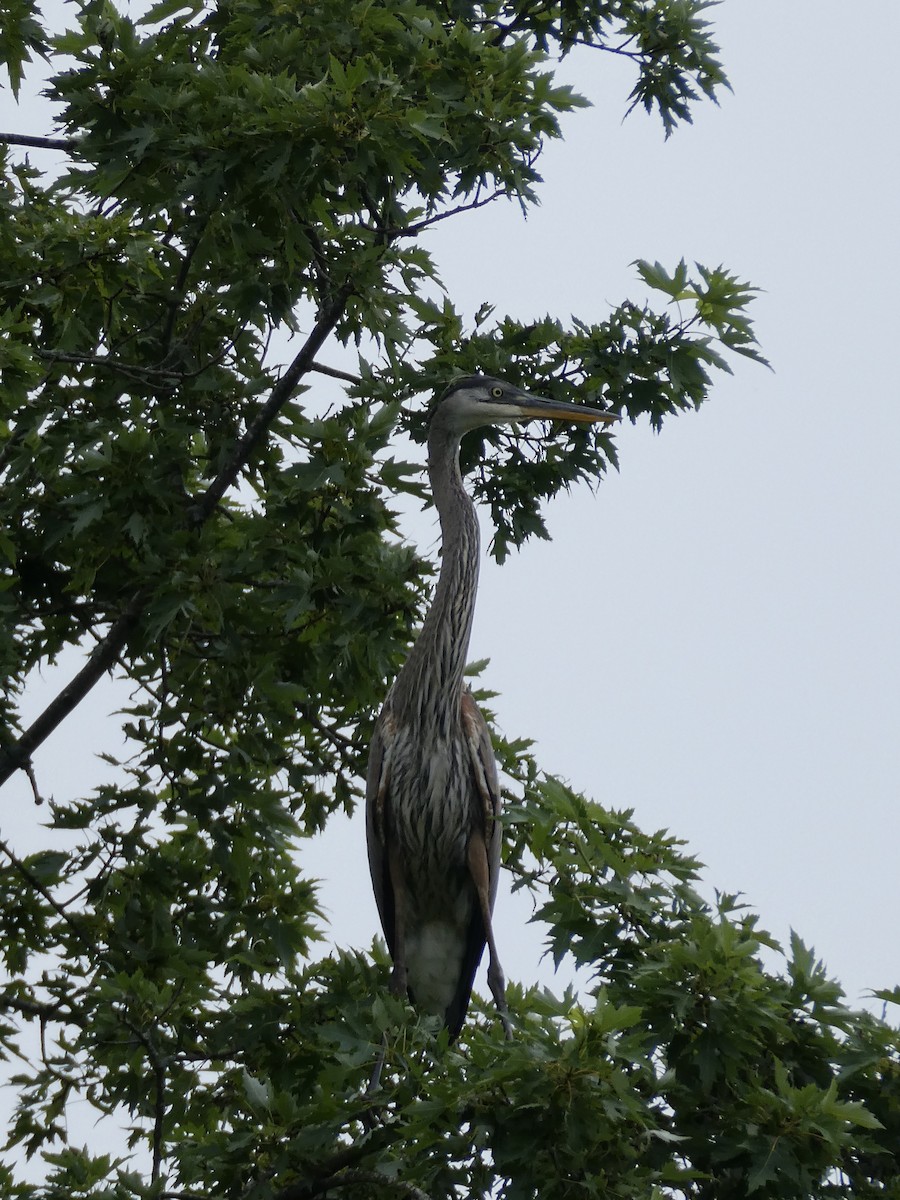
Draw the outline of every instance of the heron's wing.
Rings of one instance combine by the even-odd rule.
[[[385,708],[377,720],[371,741],[366,781],[366,827],[369,867],[377,907],[388,946],[392,953],[394,949],[394,899],[385,847],[385,826],[389,801],[390,767],[394,735],[394,728],[390,713]]]
[[[469,691],[464,691],[462,699],[463,726],[470,752],[475,788],[475,797],[482,819],[473,826],[483,832],[488,856],[490,885],[490,902],[492,911],[498,887],[502,841],[500,820],[502,805],[499,778],[488,726]]]
[[[498,774],[487,724],[470,693],[465,691],[461,699],[462,725],[471,763],[472,808],[477,815],[473,822],[472,836],[484,838],[488,858],[490,906],[493,910],[499,878],[501,843],[500,817],[501,799]],[[476,972],[486,944],[486,933],[480,910],[476,904],[467,932],[465,949],[457,987],[453,1000],[447,1010],[445,1020],[452,1040],[458,1036],[464,1021]]]

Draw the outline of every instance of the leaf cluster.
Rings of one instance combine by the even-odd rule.
[[[682,260],[670,276],[660,264],[636,263],[642,282],[663,295],[673,312],[625,301],[605,321],[589,323],[573,318],[569,326],[550,316],[527,324],[510,317],[495,320],[490,304],[481,306],[469,331],[449,299],[412,298],[409,303],[419,320],[417,339],[429,342],[421,357],[412,341],[379,373],[369,366],[365,387],[384,397],[409,394],[429,383],[439,396],[448,377],[478,372],[505,377],[535,394],[566,402],[585,400],[635,422],[645,416],[658,431],[667,417],[698,408],[710,393],[712,370],[732,371],[722,351],[730,351],[764,364],[745,310],[756,290],[723,268],[709,269],[697,263],[695,278]],[[530,536],[548,537],[540,509],[547,500],[581,482],[595,487],[609,465],[618,466],[614,437],[607,430],[571,427],[553,431],[553,437],[488,428],[476,431],[463,442],[463,472],[474,472],[473,495],[489,506],[495,532],[491,551],[501,563],[513,546],[519,546]],[[414,439],[422,441],[426,435],[428,410],[410,411],[405,423]],[[414,484],[405,489],[417,495]]]

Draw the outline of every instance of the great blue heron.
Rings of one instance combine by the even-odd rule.
[[[457,380],[442,396],[431,419],[428,436],[428,470],[442,533],[441,569],[434,599],[418,638],[388,694],[372,738],[367,781],[367,833],[370,870],[381,922],[393,960],[391,991],[408,996],[421,1011],[441,1016],[452,1040],[461,1032],[475,973],[487,943],[489,954],[488,982],[507,1036],[510,1032],[503,975],[492,930],[492,915],[500,867],[500,789],[487,726],[463,680],[476,597],[479,562],[479,528],[474,505],[465,491],[458,463],[462,435],[480,426],[538,418],[586,423],[615,421],[615,415],[592,408],[539,399],[499,379],[476,375]]]

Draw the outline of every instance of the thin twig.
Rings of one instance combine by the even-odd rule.
[[[487,196],[482,198],[478,197],[469,203],[459,205],[415,222],[406,226],[391,227],[375,231],[381,233],[387,238],[392,239],[415,236],[419,233],[439,222],[465,212],[473,211],[482,208],[500,198],[510,198],[509,188],[501,187],[496,189]]]
[[[343,750],[347,754],[357,754],[360,748],[352,739],[341,732],[334,725],[328,725],[310,714],[307,710],[300,708],[299,710],[304,719],[318,732],[331,741],[339,750]]]
[[[109,355],[98,356],[36,349],[37,357],[54,363],[92,366],[102,369],[117,372],[135,379],[158,379],[162,382],[177,383],[189,377],[186,373],[125,363]],[[193,374],[200,374],[205,367]]]
[[[629,38],[620,47],[601,42],[595,42],[582,37],[576,37],[572,39],[572,44],[627,58],[636,62],[642,62],[651,56],[646,52],[640,51],[631,51],[624,48],[634,38]]]
[[[360,377],[326,365],[315,362],[309,366],[311,371],[335,378],[353,384],[361,385],[362,381]]]
[[[36,806],[41,806],[44,802],[43,798],[40,793],[36,779],[32,762],[29,760],[24,763],[22,768],[28,778],[31,785]]]

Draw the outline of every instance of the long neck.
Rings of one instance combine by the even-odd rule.
[[[435,504],[439,515],[442,534],[441,568],[434,598],[418,638],[394,686],[394,708],[407,719],[422,719],[428,712],[443,721],[455,719],[458,713],[476,598],[479,564],[479,528],[474,505],[464,489],[459,468],[459,437],[433,427],[428,444],[428,466]]]

